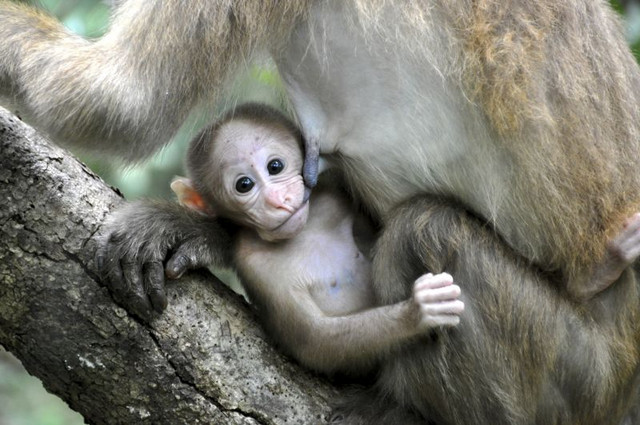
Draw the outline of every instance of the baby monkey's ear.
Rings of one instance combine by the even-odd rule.
[[[175,176],[170,185],[171,189],[176,195],[180,204],[199,213],[211,216],[215,216],[216,214],[211,208],[207,206],[201,195],[197,192],[192,183],[191,180],[185,177]]]

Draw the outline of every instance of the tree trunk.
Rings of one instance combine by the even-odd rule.
[[[192,274],[168,288],[170,302],[167,312],[147,325],[141,322],[114,303],[107,289],[101,285],[93,263],[96,236],[106,215],[122,201],[121,197],[85,166],[61,149],[52,145],[10,113],[0,107],[0,344],[20,359],[28,371],[43,381],[45,387],[62,398],[89,423],[102,424],[122,423],[311,424],[327,422],[330,411],[329,404],[340,392],[324,380],[304,370],[274,350],[245,302],[208,273]]]

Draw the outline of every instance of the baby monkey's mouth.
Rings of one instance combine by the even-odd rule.
[[[304,227],[307,221],[309,212],[309,203],[307,200],[286,219],[282,223],[271,230],[263,232],[259,232],[262,238],[269,241],[273,241],[290,239],[296,236]]]
[[[291,214],[280,224],[271,230],[272,232],[276,232],[283,229],[291,220],[295,221],[301,218],[302,215],[306,215],[308,211],[308,207],[309,203],[308,200],[303,200],[300,206],[296,209],[291,208]],[[305,216],[303,225],[306,222],[306,218]]]

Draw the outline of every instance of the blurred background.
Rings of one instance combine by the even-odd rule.
[[[172,143],[147,162],[136,166],[122,167],[112,162],[100,161],[77,152],[79,157],[110,184],[120,189],[129,200],[142,196],[171,198],[168,182],[175,175],[183,175],[182,163],[186,147],[192,135],[205,124],[221,112],[222,106],[209,108],[194,112]],[[46,392],[39,380],[29,375],[18,360],[0,346],[0,425],[73,425],[85,423],[80,415],[70,410],[62,400]],[[33,4],[54,14],[71,30],[85,37],[92,38],[101,36],[107,28],[112,1],[104,0],[22,0],[22,2]],[[229,98],[220,105],[227,105],[231,102],[264,101],[284,107],[285,103],[280,81],[272,63],[265,59],[238,76],[230,91]],[[640,57],[640,0],[611,0],[613,7],[624,17],[628,40],[636,57]]]

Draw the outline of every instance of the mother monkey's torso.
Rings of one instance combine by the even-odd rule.
[[[602,253],[607,239],[631,213],[640,209],[638,170],[639,147],[638,70],[622,39],[609,31],[614,19],[601,10],[585,16],[595,22],[579,22],[584,8],[602,9],[602,5],[556,6],[553,14],[548,6],[517,4],[476,9],[454,2],[435,2],[398,8],[321,1],[313,10],[309,21],[300,25],[281,54],[277,55],[277,64],[309,145],[340,161],[356,194],[382,220],[391,207],[419,192],[450,196],[494,225],[500,235],[522,255],[548,270],[561,270],[565,279],[579,278]],[[585,50],[590,39],[620,47]]]

